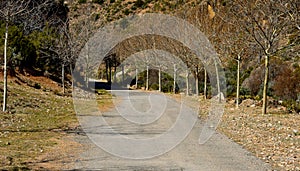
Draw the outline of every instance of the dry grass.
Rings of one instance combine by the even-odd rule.
[[[251,152],[256,156],[266,162],[271,164],[276,170],[300,170],[300,115],[298,114],[288,114],[284,111],[279,111],[274,108],[268,110],[270,114],[262,115],[261,112],[261,107],[250,107],[242,106],[236,110],[234,104],[228,104],[224,113],[221,124],[219,126],[219,130],[233,140]]]
[[[75,130],[79,126],[73,106],[72,98],[66,96],[56,95],[60,87],[45,78],[32,79],[31,82],[37,82],[43,86],[49,86],[46,88],[36,89],[23,82],[15,78],[10,78],[8,86],[8,113],[0,112],[0,169],[14,170],[18,169],[23,170],[39,170],[43,169],[52,170],[60,170],[69,161],[73,160],[77,153],[76,149],[81,149],[79,144],[72,139],[74,135],[67,133]],[[107,94],[99,96],[98,101],[100,109],[107,110],[111,104],[111,95]],[[2,92],[1,90],[0,99],[2,99]],[[1,82],[0,87],[4,84]]]
[[[38,163],[38,157],[50,151],[52,147],[57,146],[58,143],[63,136],[63,132],[66,130],[72,129],[78,125],[76,117],[72,107],[72,98],[58,96],[50,92],[46,92],[24,85],[19,85],[10,80],[8,88],[9,89],[8,98],[8,112],[6,113],[1,112],[0,115],[0,168],[2,169],[23,168],[23,169],[27,168],[29,164]],[[0,97],[2,100],[2,92]]]

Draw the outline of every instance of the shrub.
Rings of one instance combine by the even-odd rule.
[[[285,66],[282,66],[278,75],[275,79],[275,83],[273,87],[274,91],[274,95],[281,98],[281,99],[288,100],[296,100],[297,98],[297,93],[299,93],[300,89],[300,85],[299,87],[300,81],[300,70],[298,71],[297,69],[294,71],[287,66],[283,65]]]
[[[159,85],[156,83],[155,83],[151,85],[150,88],[150,89],[154,90],[158,90],[159,89]]]
[[[240,90],[240,95],[245,96],[252,94],[251,93],[249,89],[247,88],[241,87]]]
[[[96,89],[96,93],[99,95],[104,95],[109,94],[106,90],[102,89],[98,89],[97,91]]]
[[[144,5],[144,1],[142,0],[139,0],[135,1],[134,5],[137,7],[139,7],[139,8],[143,6]]]
[[[130,10],[126,8],[124,11],[125,16],[126,15],[129,15],[130,14]]]
[[[282,105],[286,107],[286,109],[290,114],[293,110],[294,111],[298,113],[300,112],[300,103],[297,102],[293,100],[285,100]]]
[[[39,83],[35,83],[33,87],[36,89],[41,89],[41,85]]]
[[[132,7],[131,5],[131,10],[133,10],[133,11],[137,9],[137,8],[134,4]]]
[[[96,15],[95,13],[94,20],[95,21],[96,21],[100,18],[100,14],[98,12]]]
[[[78,3],[83,4],[81,3],[86,3],[86,0],[78,0]]]
[[[104,2],[104,0],[94,0],[91,2],[96,3],[102,5]]]

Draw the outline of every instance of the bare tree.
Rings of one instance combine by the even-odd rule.
[[[5,33],[4,54],[4,64],[3,68],[4,80],[3,106],[3,111],[6,111],[7,101],[7,57],[8,59],[7,52],[9,27],[10,24],[17,24],[22,23],[25,31],[28,31],[40,28],[42,24],[41,25],[42,20],[41,9],[50,3],[47,1],[42,2],[44,3],[38,3],[34,1],[26,0],[17,0],[19,1],[11,0],[7,0],[5,1],[1,1],[0,4],[0,18],[2,18],[5,22]],[[38,16],[40,17],[35,17]]]
[[[223,31],[222,31],[224,27],[226,22],[224,20],[221,13],[223,11],[219,11],[216,7],[218,3],[215,0],[213,3],[209,1],[202,1],[198,6],[190,10],[185,9],[187,10],[185,11],[191,11],[187,14],[186,19],[195,24],[207,37],[214,47],[215,47],[219,54],[221,54],[222,49],[221,48],[217,48],[222,38]],[[203,65],[194,62],[194,75],[198,75],[200,71],[204,70],[204,98],[208,97],[207,96],[207,74],[205,68],[201,68]],[[196,93],[197,95],[199,91],[197,87],[198,83],[196,79]],[[220,85],[218,81],[217,82],[217,88],[220,89]],[[217,70],[216,75],[218,78],[218,72]],[[184,10],[183,13],[185,13]],[[198,79],[198,77],[195,78]]]
[[[0,9],[1,17],[2,18],[3,18],[5,22],[5,35],[4,54],[4,65],[3,69],[4,79],[4,83],[3,102],[3,111],[6,111],[7,101],[7,48],[8,40],[9,24],[19,15],[23,15],[27,12],[28,8],[29,1],[14,1],[10,0],[12,1],[1,1],[1,7],[0,5],[1,11]]]
[[[56,46],[54,48],[56,52],[58,58],[61,64],[61,77],[62,89],[63,95],[65,92],[65,67],[67,66],[71,66],[75,60],[75,58],[72,54],[72,44],[73,44],[71,36],[72,36],[69,31],[69,26],[68,19],[67,21],[63,21],[62,20],[60,29],[58,31],[58,37],[54,46]],[[72,72],[72,67],[70,67],[70,72]]]
[[[239,39],[237,38],[242,37],[238,35],[241,34],[237,29],[236,31],[231,34],[229,32],[228,36],[224,41],[226,45],[224,46],[223,47],[228,50],[228,51],[227,55],[225,55],[229,60],[233,60],[237,62],[236,75],[236,108],[239,108],[240,98],[240,84],[241,62],[243,59],[242,57],[245,53],[245,49],[247,48],[243,47],[247,45],[243,39]]]
[[[207,99],[207,71],[204,67],[204,99]]]
[[[276,56],[282,49],[286,50],[292,48],[293,45],[289,44],[280,44],[280,41],[286,38],[291,30],[291,26],[290,24],[293,19],[289,12],[288,6],[294,5],[290,3],[298,3],[292,1],[280,0],[276,1],[270,0],[246,1],[237,0],[233,2],[232,12],[236,17],[239,22],[239,24],[259,47],[259,51],[263,54],[265,61],[265,70],[263,88],[263,101],[262,114],[266,114],[267,110],[267,96],[269,77],[269,61],[270,57]]]

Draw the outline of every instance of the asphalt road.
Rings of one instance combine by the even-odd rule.
[[[132,92],[120,91],[115,93],[120,99],[116,105],[116,109],[103,113],[101,117],[106,121],[107,125],[98,119],[101,116],[85,115],[83,114],[80,119],[87,123],[83,126],[86,133],[90,135],[91,139],[84,135],[79,135],[75,138],[79,143],[83,144],[86,148],[78,157],[72,165],[72,169],[87,170],[122,171],[128,170],[133,171],[177,171],[185,170],[190,171],[225,170],[251,170],[255,171],[262,170],[271,170],[270,166],[257,158],[237,144],[232,141],[225,136],[219,133],[215,133],[205,144],[199,144],[199,136],[204,123],[198,119],[195,120],[195,124],[193,126],[193,119],[197,116],[196,111],[187,107],[184,107],[174,100],[166,97],[162,94],[156,94]],[[174,141],[180,140],[186,130],[188,134],[178,145],[173,148]],[[165,132],[172,132],[168,138],[162,140],[161,136],[166,136]],[[180,121],[178,128],[174,127],[176,121]],[[137,140],[132,143],[131,141],[123,141],[124,136],[128,140]],[[140,140],[147,140],[142,145],[139,145]],[[173,133],[179,131],[178,135]],[[93,141],[102,147],[97,146]],[[179,116],[183,113],[184,117]],[[123,156],[118,158],[116,155]],[[171,147],[172,150],[168,151]],[[189,128],[192,128],[189,132]],[[161,154],[157,156],[154,155]]]

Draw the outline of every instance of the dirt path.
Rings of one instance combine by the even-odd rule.
[[[117,157],[103,150],[96,145],[85,135],[79,135],[75,138],[79,143],[83,144],[86,148],[74,162],[70,164],[70,169],[89,170],[109,170],[113,171],[126,170],[164,170],[168,171],[183,170],[197,171],[204,170],[271,170],[270,166],[255,157],[238,145],[230,140],[225,136],[216,132],[209,141],[202,145],[198,143],[200,132],[203,124],[198,119],[193,128],[185,139],[180,144],[170,151],[155,158],[134,160]],[[113,131],[106,126],[100,125],[96,116],[86,116],[82,115],[82,119],[89,123],[89,127],[85,127],[85,131],[94,138],[93,140],[97,142],[101,140],[118,137],[120,135],[125,136],[130,139],[141,139],[157,137],[166,132],[174,123],[179,115],[180,105],[175,101],[160,94],[151,95],[148,93],[130,93],[128,97],[125,91],[117,95],[124,99],[117,105],[117,109],[107,112],[102,115],[105,120],[113,129]],[[128,148],[123,148],[122,144],[115,146],[117,139],[111,142],[112,147],[116,148],[111,150],[117,153],[127,152],[134,156],[138,156],[141,149],[139,146],[133,147],[129,145]],[[164,147],[158,146],[154,146],[145,147],[145,154],[158,151]],[[130,121],[148,123],[154,120],[152,124],[137,124],[131,123],[124,119],[119,113],[126,113],[129,115],[123,115]],[[184,130],[189,128],[191,124],[187,118],[179,127]],[[192,109],[184,108],[183,112],[188,115],[196,115]],[[156,115],[158,111],[163,110],[164,112],[162,116]],[[133,105],[135,110],[130,110],[129,105]],[[148,115],[141,117],[141,115],[148,111]],[[175,141],[179,137],[172,137]],[[168,143],[173,144],[170,140]],[[103,139],[96,139],[97,137]]]

